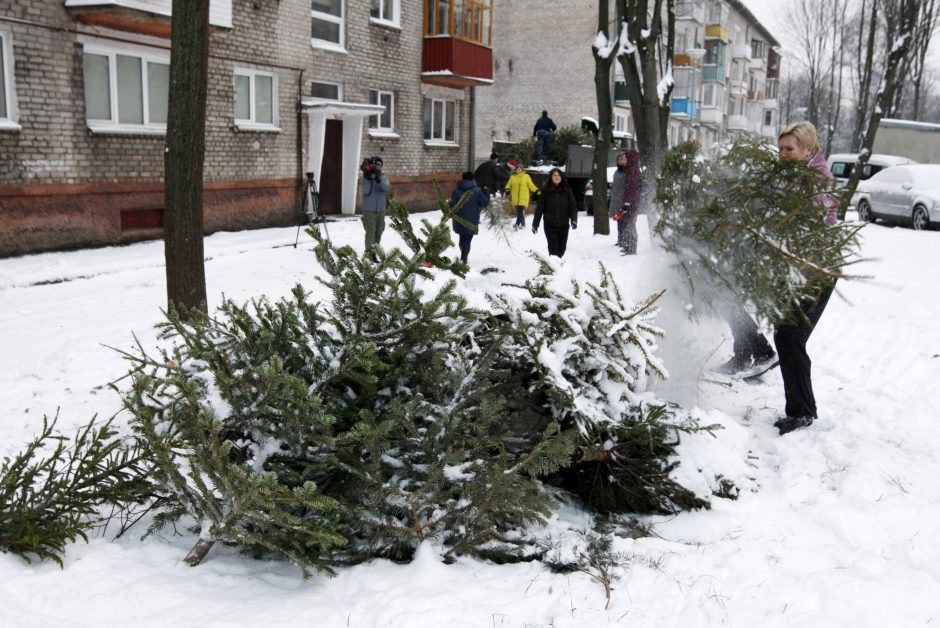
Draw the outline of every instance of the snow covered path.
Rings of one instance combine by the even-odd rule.
[[[582,574],[554,575],[537,564],[498,566],[471,560],[444,567],[426,547],[409,566],[377,561],[303,583],[289,564],[253,561],[220,547],[196,570],[181,563],[193,539],[169,534],[139,542],[134,534],[114,542],[105,537],[69,547],[62,570],[53,564],[29,565],[0,553],[0,627],[133,625],[138,627],[343,626],[387,627],[566,626],[919,626],[940,623],[940,305],[940,234],[872,226],[863,231],[866,262],[856,268],[872,280],[841,283],[809,344],[820,420],[810,428],[779,438],[771,424],[783,409],[782,383],[776,370],[756,384],[738,383],[730,388],[699,381],[699,369],[706,360],[718,361],[730,352],[727,329],[719,322],[687,323],[679,304],[666,299],[660,323],[668,332],[661,351],[672,378],[660,391],[727,427],[714,439],[702,436],[684,443],[684,466],[721,469],[744,490],[737,501],[715,500],[712,510],[656,519],[655,537],[618,540],[617,550],[629,555],[607,611],[602,589]],[[0,456],[17,450],[34,435],[43,415],[60,411],[60,427],[66,428],[119,411],[118,397],[104,385],[126,371],[121,357],[106,347],[129,348],[135,332],[145,345],[152,343],[165,299],[162,241],[131,246],[0,259]],[[285,295],[298,280],[313,290],[316,264],[307,241],[295,250],[293,229],[216,234],[205,241],[211,306],[223,295],[237,300]],[[581,229],[572,233],[566,261],[584,280],[596,279],[596,260],[605,261],[629,297],[638,300],[667,285],[661,259],[642,238],[639,257],[620,257],[609,238],[591,236],[590,220],[582,216]],[[544,237],[524,231],[510,235],[510,246],[485,232],[473,241],[471,266],[494,265],[506,270],[501,276],[472,273],[464,284],[471,299],[502,281],[523,279],[535,268],[526,251],[545,251]],[[361,247],[361,225],[355,220],[329,225],[334,241]],[[560,531],[584,524],[582,514],[564,508],[552,525]]]

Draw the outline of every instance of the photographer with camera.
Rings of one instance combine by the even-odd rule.
[[[363,193],[362,200],[362,220],[365,231],[365,250],[370,253],[373,261],[378,262],[374,247],[379,243],[385,226],[386,200],[386,194],[392,188],[387,176],[382,172],[383,162],[380,157],[371,157],[364,160],[360,168],[363,174],[361,184]]]

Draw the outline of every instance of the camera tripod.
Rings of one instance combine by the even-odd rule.
[[[327,224],[326,216],[322,213],[319,201],[319,193],[316,185],[314,172],[307,172],[302,193],[302,205],[303,213],[307,216],[308,224],[315,224],[322,223],[323,227],[323,232],[329,242],[330,239]],[[298,225],[294,248],[298,246],[300,229],[302,225]]]

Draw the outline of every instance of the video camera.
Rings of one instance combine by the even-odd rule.
[[[373,156],[364,159],[359,169],[363,172],[365,180],[373,180],[377,181],[382,162],[381,158]]]

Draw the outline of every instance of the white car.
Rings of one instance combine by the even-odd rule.
[[[875,222],[878,218],[892,223],[910,225],[913,229],[920,230],[940,227],[940,165],[932,164],[892,166],[879,172],[866,181],[860,182],[851,202],[857,207],[859,220]]]
[[[859,180],[864,181],[886,168],[901,165],[917,164],[918,162],[905,157],[883,154],[872,154],[863,169]],[[847,184],[859,154],[833,154],[829,156],[827,164],[835,179],[837,187],[843,187]]]

